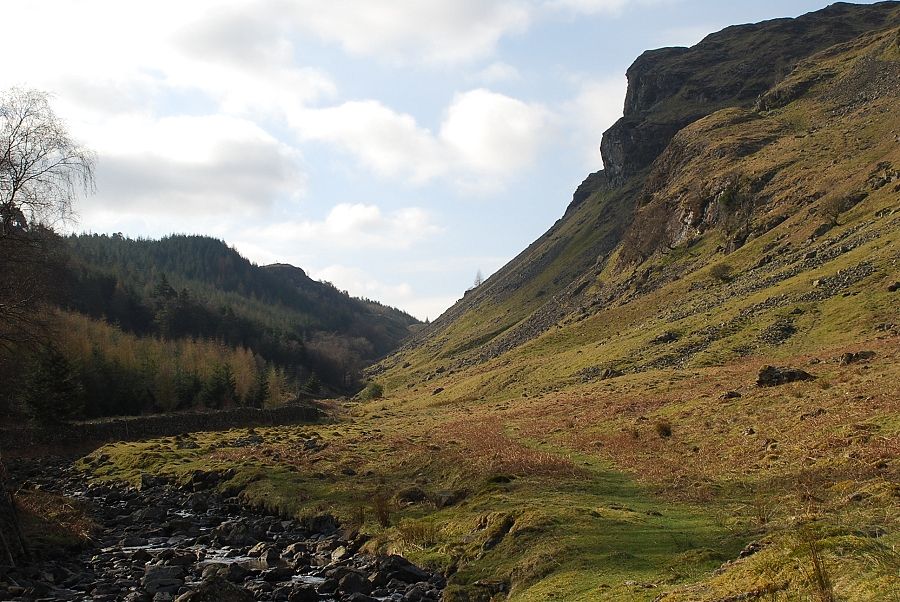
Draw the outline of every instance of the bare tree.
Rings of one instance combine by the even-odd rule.
[[[14,88],[0,93],[0,348],[31,338],[38,307],[47,294],[47,269],[53,262],[55,237],[53,226],[71,217],[73,203],[79,193],[92,191],[94,187],[94,155],[71,138],[64,124],[53,112],[47,95],[39,91]]]
[[[476,288],[480,286],[484,281],[484,278],[482,273],[480,269],[478,270],[477,271],[476,276],[472,288]]]
[[[3,210],[3,228],[22,226],[19,220],[25,220],[25,226],[39,224],[52,227],[57,221],[70,217],[74,200],[80,191],[93,191],[94,183],[93,167],[95,160],[93,154],[70,137],[65,125],[53,112],[47,94],[36,90],[13,88],[0,95],[0,206]]]
[[[4,383],[2,398],[8,395],[16,376],[13,372],[16,361],[12,350],[39,341],[44,332],[40,309],[48,295],[57,237],[52,226],[71,217],[73,202],[80,192],[94,190],[94,155],[72,139],[65,126],[52,110],[47,95],[39,91],[14,88],[0,94],[0,378]],[[28,557],[16,514],[15,501],[11,494],[0,451],[0,560],[13,564]]]

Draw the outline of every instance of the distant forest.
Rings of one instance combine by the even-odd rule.
[[[289,265],[256,266],[220,240],[202,236],[173,235],[160,240],[130,239],[122,235],[77,235],[58,239],[49,318],[51,343],[18,357],[19,388],[3,393],[7,414],[29,415],[40,420],[85,418],[240,405],[262,407],[307,397],[352,394],[362,386],[362,368],[395,348],[418,321],[405,313],[369,300],[352,298],[332,285],[310,279],[303,270]]]

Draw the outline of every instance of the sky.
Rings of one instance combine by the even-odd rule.
[[[727,25],[802,14],[825,7],[825,0],[212,0],[133,2],[114,0],[45,0],[4,4],[4,47],[17,50],[0,70],[0,89],[15,86],[45,90],[73,135],[96,153],[96,192],[76,202],[77,221],[70,230],[157,238],[172,233],[206,234],[222,239],[257,264],[289,262],[353,295],[379,300],[423,319],[437,317],[470,287],[479,271],[488,276],[514,257],[561,217],[578,183],[601,166],[599,144],[602,132],[621,116],[628,66],[644,49],[693,44]]]

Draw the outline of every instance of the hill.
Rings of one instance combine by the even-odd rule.
[[[897,395],[900,299],[900,2],[862,6],[839,4],[800,18],[725,29],[692,48],[646,53],[630,68],[626,115],[604,138],[604,169],[581,185],[564,216],[526,250],[369,372],[385,396],[339,413],[342,422],[317,431],[317,451],[289,453],[312,429],[273,429],[261,435],[265,442],[242,459],[233,484],[265,471],[267,479],[244,486],[242,499],[293,514],[313,515],[324,507],[371,536],[366,549],[404,553],[449,575],[448,601],[627,600],[735,602],[741,600],[889,600],[900,594],[900,488],[900,399]],[[98,477],[136,479],[144,468],[185,480],[184,452],[159,440],[135,447],[109,446],[88,459],[108,458]],[[187,460],[236,467],[228,458],[207,456],[225,437],[211,432]]]
[[[301,269],[288,265],[256,266],[220,240],[199,236],[170,236],[159,240],[131,239],[116,235],[79,235],[63,239],[59,255],[66,258],[59,271],[55,342],[53,348],[26,362],[20,369],[30,375],[22,390],[12,396],[28,400],[25,410],[33,412],[44,405],[37,398],[53,398],[70,408],[69,417],[93,417],[203,407],[279,404],[303,396],[329,396],[355,393],[360,387],[361,369],[397,347],[417,321],[409,315],[373,301],[353,298],[328,283],[313,281]],[[71,385],[63,391],[60,384],[45,374],[66,374]]]

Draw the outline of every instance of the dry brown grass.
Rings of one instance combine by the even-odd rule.
[[[91,519],[83,505],[70,498],[38,490],[29,490],[16,491],[14,499],[19,510],[24,534],[29,546],[36,546],[40,554],[42,548],[68,548],[77,547],[91,540],[98,528],[95,522]]]
[[[449,453],[460,456],[457,460],[484,475],[501,473],[522,476],[570,477],[582,474],[570,457],[529,447],[520,440],[513,440],[503,432],[503,424],[499,418],[491,417],[482,419],[477,418],[447,423],[440,426],[439,431],[443,437],[457,441],[463,445]]]

